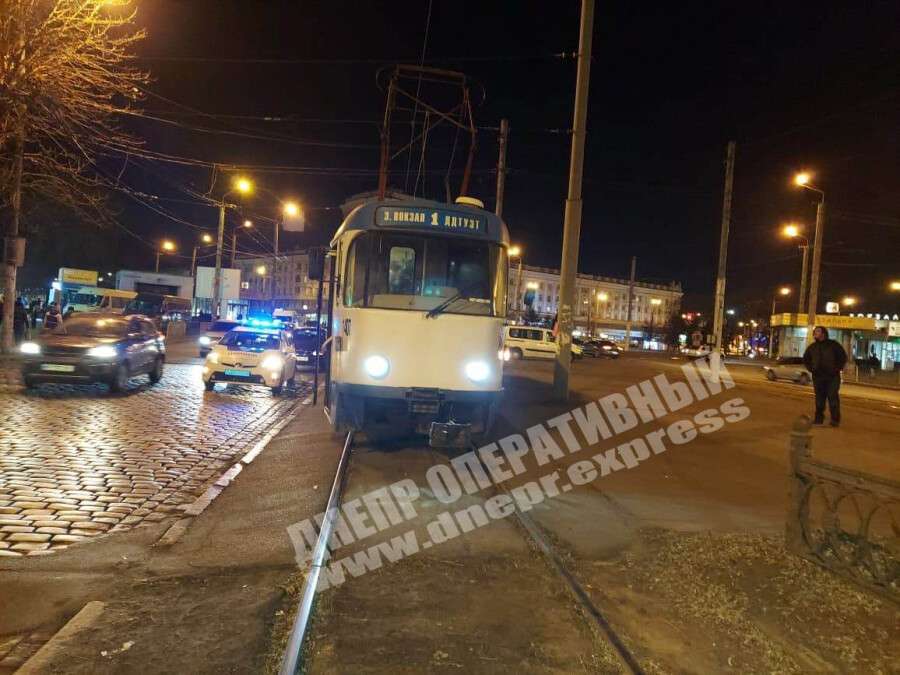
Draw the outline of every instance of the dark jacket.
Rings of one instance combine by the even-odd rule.
[[[812,373],[813,377],[835,377],[841,372],[847,361],[847,354],[839,342],[827,338],[820,342],[814,342],[808,346],[804,354],[803,359],[806,369]]]

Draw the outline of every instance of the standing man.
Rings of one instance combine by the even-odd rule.
[[[827,328],[816,326],[813,333],[814,341],[807,348],[803,357],[805,367],[812,375],[815,397],[815,416],[813,424],[820,425],[824,423],[824,412],[827,399],[831,420],[831,427],[837,427],[840,423],[840,410],[839,391],[841,380],[841,372],[847,362],[847,354],[839,342],[828,338]]]

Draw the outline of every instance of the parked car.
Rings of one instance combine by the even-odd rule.
[[[148,317],[141,315],[108,314],[93,312],[76,314],[64,321],[59,328],[43,333],[34,340],[22,343],[20,350],[23,356],[22,375],[26,387],[31,388],[43,383],[60,383],[79,384],[106,383],[111,391],[118,392],[126,388],[131,377],[146,373],[153,385],[162,378],[165,359],[165,340]]]
[[[551,330],[546,328],[510,326],[505,326],[503,334],[503,350],[508,350],[512,359],[534,358],[547,359],[555,359],[559,351],[559,347]],[[571,346],[571,354],[573,359],[580,359],[583,355],[580,345],[573,342]]]
[[[325,330],[319,331],[318,342],[316,327],[295,328],[293,332],[294,346],[298,368],[315,368],[316,354],[320,349],[325,338]],[[327,370],[329,362],[329,350],[325,349],[319,356],[319,364],[320,370]]]
[[[213,344],[217,342],[228,332],[242,324],[238,321],[226,320],[220,320],[212,323],[204,334],[198,338],[199,356],[204,359],[211,349]]]
[[[811,375],[805,367],[802,357],[797,356],[795,357],[779,357],[773,366],[763,366],[767,379],[774,381],[778,379],[788,379],[799,384],[806,385],[811,382]]]
[[[293,386],[296,373],[296,359],[291,332],[278,329],[247,326],[240,326],[227,333],[212,348],[206,358],[202,373],[202,377],[206,390],[211,391],[218,382],[263,386],[269,387],[275,395],[281,394],[284,385]]]

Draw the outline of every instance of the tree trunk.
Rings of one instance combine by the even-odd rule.
[[[24,114],[20,109],[20,117],[17,132],[14,138],[14,161],[10,200],[11,210],[11,217],[6,234],[8,240],[13,240],[19,236],[21,208],[21,192],[24,146]],[[17,268],[14,259],[3,260],[4,272],[4,297],[2,319],[2,333],[0,333],[0,342],[3,352],[12,353],[15,348],[13,329],[14,313],[14,304],[17,299],[17,290],[16,286]]]

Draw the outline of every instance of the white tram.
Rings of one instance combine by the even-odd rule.
[[[502,331],[506,311],[508,230],[500,218],[484,209],[480,201],[462,196],[454,205],[424,200],[371,200],[360,205],[347,216],[330,243],[336,257],[329,387],[329,418],[336,431],[359,429],[379,435],[412,431],[427,434],[433,446],[463,446],[490,428],[502,389],[503,350]]]

